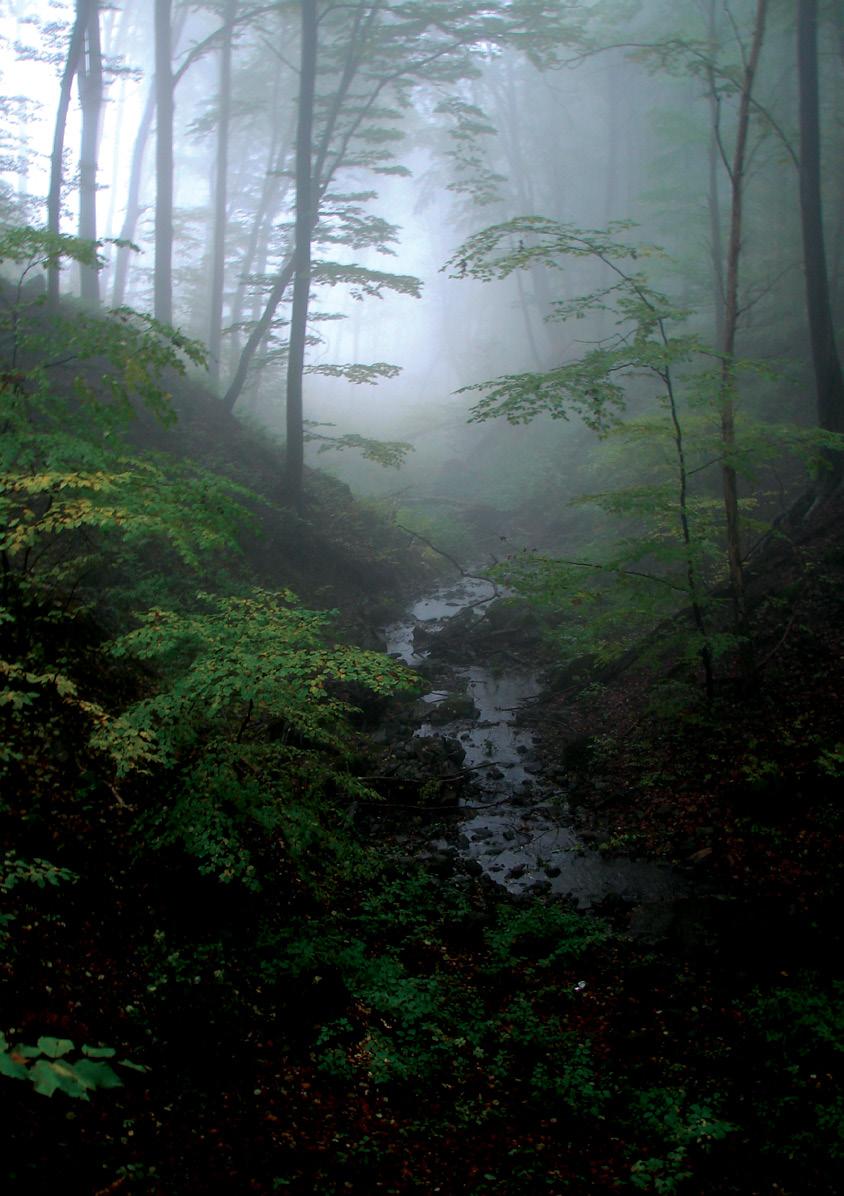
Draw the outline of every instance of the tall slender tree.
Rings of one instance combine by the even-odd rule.
[[[319,119],[313,147],[312,183],[314,224],[319,219],[319,208],[339,171],[350,166],[385,169],[372,146],[361,149],[361,140],[384,116],[383,107],[391,99],[403,109],[410,107],[410,85],[454,87],[456,81],[474,72],[474,54],[486,54],[492,45],[512,44],[531,54],[538,63],[553,61],[559,46],[573,37],[572,14],[554,2],[531,0],[530,4],[455,2],[411,5],[380,0],[358,0],[346,6],[327,6],[319,18],[325,31],[321,61],[326,60],[325,89],[321,87],[316,109]],[[261,316],[246,341],[223,402],[232,409],[242,391],[253,361],[269,330],[295,272],[289,252],[278,265]],[[394,108],[387,120],[396,116]]]
[[[156,117],[157,79],[154,78],[147,94],[136,134],[130,168],[124,219],[120,235],[122,241],[133,242],[142,211],[141,196],[144,160],[148,141]],[[216,31],[188,50],[179,66],[172,74],[173,93],[189,69],[207,53],[216,41],[219,31]],[[119,308],[124,302],[129,270],[131,249],[127,245],[119,247],[116,262],[112,305]],[[178,47],[188,16],[187,9],[181,8],[172,21],[171,47]]]
[[[818,0],[797,0],[797,49],[799,92],[800,144],[800,203],[808,321],[815,382],[818,420],[821,427],[829,431],[844,432],[844,378],[837,347],[831,306],[824,236],[822,203],[818,63]],[[837,482],[844,471],[841,452],[830,457],[833,481]]]
[[[84,45],[77,72],[82,120],[80,166],[79,215],[79,234],[81,238],[96,241],[98,234],[97,211],[97,178],[103,92],[103,62],[100,31],[100,11],[99,0],[90,0],[84,36]],[[98,272],[95,266],[81,266],[80,271],[81,293],[82,300],[91,305],[98,305],[100,300]]]
[[[216,159],[214,177],[214,209],[212,239],[212,270],[208,333],[209,369],[214,381],[219,380],[222,336],[223,300],[226,253],[226,237],[228,210],[228,166],[232,89],[232,63],[233,39],[238,0],[226,0],[221,41],[216,144]]]
[[[61,80],[51,153],[47,227],[50,232],[57,235],[60,231],[64,165],[64,142],[73,82],[77,72],[83,51],[86,31],[88,27],[92,0],[76,0],[75,16]],[[56,257],[50,263],[48,271],[48,303],[53,310],[57,307],[59,299],[59,263]]]
[[[744,584],[736,465],[735,404],[735,351],[740,312],[739,305],[739,273],[742,247],[747,149],[754,84],[764,38],[767,13],[767,0],[757,0],[749,53],[745,55],[740,87],[736,136],[732,160],[728,167],[730,182],[730,225],[727,248],[723,321],[723,338],[719,348],[721,353],[720,402],[721,433],[724,455],[722,473],[728,560],[735,619],[738,630],[743,631],[745,620]]]
[[[156,98],[156,188],[154,286],[154,315],[164,323],[173,323],[172,282],[174,188],[173,136],[174,106],[172,51],[172,0],[155,0],[155,76]]]
[[[317,32],[317,0],[301,0],[301,40],[296,148],[296,192],[293,296],[287,369],[286,400],[286,454],[284,488],[287,499],[300,513],[303,505],[304,429],[303,424],[303,377],[311,278],[311,246],[314,224],[313,161],[313,124],[318,43]]]

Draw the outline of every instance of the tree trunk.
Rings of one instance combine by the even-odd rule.
[[[831,309],[825,252],[821,190],[819,100],[817,42],[818,7],[817,0],[797,0],[797,32],[800,138],[800,201],[808,320],[817,400],[817,415],[820,426],[828,431],[844,432],[844,379],[837,349]],[[830,458],[834,481],[840,480],[843,466],[840,452]]]
[[[173,209],[174,182],[173,145],[174,98],[172,71],[172,35],[171,16],[172,0],[155,0],[155,79],[157,116],[156,125],[156,191],[154,277],[154,314],[156,319],[171,325],[173,316],[172,299]]]
[[[212,241],[212,270],[208,341],[209,359],[209,371],[214,382],[218,382],[220,377],[227,218],[227,198],[229,131],[231,110],[231,79],[233,32],[238,0],[226,0],[220,62],[216,167],[214,183],[214,217]]]
[[[148,92],[135,140],[132,157],[124,218],[120,233],[120,239],[129,242],[133,240],[141,212],[140,197],[144,157],[156,110],[156,86],[154,81]],[[119,307],[124,305],[131,251],[128,246],[120,246],[117,254],[112,299],[113,307]]]
[[[314,222],[312,139],[317,51],[317,13],[316,0],[302,0],[301,49],[296,146],[296,194],[293,296],[287,366],[286,406],[286,454],[284,488],[286,498],[294,508],[301,513],[303,500],[304,438],[303,413],[303,377],[311,277],[311,244]]]
[[[75,19],[62,77],[54,128],[47,210],[47,226],[49,232],[58,235],[60,231],[63,172],[64,141],[73,80],[76,74],[83,50],[85,31],[88,25],[91,0],[77,0]],[[51,310],[56,310],[59,299],[59,267],[58,260],[50,263],[48,271],[48,303]]]
[[[78,81],[82,119],[80,166],[79,237],[91,241],[97,241],[97,220],[96,197],[100,125],[103,97],[103,70],[100,34],[100,16],[98,0],[92,0],[85,35],[85,45],[78,71]],[[80,270],[81,298],[87,304],[98,307],[100,298],[98,272],[95,266],[82,266]]]
[[[138,221],[142,211],[140,200],[145,153],[156,112],[157,81],[153,80],[148,92],[135,140],[130,170],[124,219],[119,239],[130,242],[134,239]],[[112,300],[114,308],[124,305],[132,250],[127,247],[119,247],[117,255]],[[177,45],[188,14],[183,10],[177,17],[170,40]],[[178,71],[173,78],[174,87],[179,80],[182,72]]]
[[[329,158],[337,123],[353,82],[361,65],[362,49],[382,6],[379,1],[370,5],[359,4],[356,10],[349,45],[340,79],[325,117],[318,148],[311,170],[312,209],[310,238],[318,215],[319,199],[325,192],[342,160],[349,141],[362,116],[355,121],[354,128],[345,135],[331,162]],[[271,326],[274,315],[294,274],[293,258],[289,257],[284,263],[269,294],[261,317],[246,342],[232,380],[222,401],[229,410],[233,408],[243,388],[254,356]],[[377,95],[381,85],[376,85],[372,98]]]
[[[252,220],[248,242],[238,273],[238,280],[233,301],[231,318],[233,327],[230,348],[230,367],[233,374],[236,369],[242,350],[239,326],[243,319],[246,300],[247,278],[255,272],[261,273],[265,270],[273,219],[290,182],[285,178],[283,188],[281,174],[287,157],[292,136],[292,130],[282,131],[279,122],[275,121],[260,198]],[[279,79],[277,75],[274,92],[273,111],[278,112]],[[259,317],[258,310],[253,316],[256,321]]]
[[[720,122],[721,108],[715,75],[714,64],[718,48],[716,0],[709,0],[707,18],[710,64],[707,72],[710,113],[710,132],[708,146],[708,194],[707,198],[710,233],[710,258],[712,265],[712,287],[716,344],[720,346],[725,342],[725,291],[722,223],[719,180],[720,144]]]
[[[722,472],[728,558],[735,627],[741,636],[745,633],[746,616],[739,516],[737,475],[735,465],[735,346],[739,315],[739,271],[742,243],[744,182],[752,91],[764,36],[768,0],[757,0],[751,47],[745,64],[740,93],[736,140],[730,171],[731,193],[730,227],[727,254],[724,305],[724,336],[720,348],[722,359],[720,383],[721,433],[724,461]]]

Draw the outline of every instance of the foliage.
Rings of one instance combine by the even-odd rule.
[[[0,1076],[28,1081],[39,1095],[52,1096],[57,1090],[72,1098],[86,1101],[90,1100],[90,1092],[99,1089],[111,1089],[123,1086],[123,1081],[106,1059],[112,1059],[117,1052],[112,1048],[83,1045],[77,1054],[72,1040],[43,1036],[33,1046],[19,1043],[10,1047],[4,1034],[0,1031]],[[138,1071],[147,1071],[145,1067],[124,1059],[119,1062],[123,1066]]]
[[[458,885],[441,881],[415,867],[397,876],[389,863],[366,872],[366,891],[353,915],[343,915],[336,897],[328,914],[291,923],[273,942],[262,971],[266,982],[331,983],[332,978],[340,979],[352,1008],[323,1024],[316,1035],[314,1056],[322,1072],[345,1081],[361,1075],[370,1083],[396,1088],[426,1084],[448,1101],[452,1090],[481,1080],[489,1090],[484,1100],[456,1111],[461,1120],[497,1119],[505,1090],[516,1085],[526,1104],[541,1106],[550,1101],[569,1115],[601,1118],[613,1083],[593,1055],[589,1039],[567,1027],[569,1010],[565,1002],[554,1011],[544,1008],[544,992],[530,984],[528,960],[547,950],[536,966],[540,972],[560,970],[610,941],[607,927],[550,905],[517,909],[504,900],[492,904],[496,925],[486,932],[482,969],[468,973],[453,966],[449,944],[474,917],[472,904]]]
[[[33,884],[40,889],[44,889],[46,885],[57,886],[63,882],[78,880],[78,875],[72,871],[40,858],[26,860],[19,858],[15,851],[5,853],[0,871],[0,886],[6,892],[11,892],[18,884]]]
[[[78,874],[71,870],[54,864],[42,858],[22,859],[15,850],[5,852],[0,865],[0,892],[7,895],[20,885],[32,885],[41,890],[49,886],[55,887],[78,880]],[[0,915],[0,941],[9,934],[11,924],[15,921],[17,913],[2,911]]]
[[[654,1088],[635,1095],[633,1113],[640,1118],[644,1129],[655,1136],[661,1144],[648,1157],[635,1161],[631,1169],[631,1180],[635,1189],[668,1195],[682,1190],[685,1181],[694,1176],[692,1155],[735,1132],[738,1127],[718,1117],[707,1104],[688,1103],[685,1092],[668,1089]]]
[[[269,727],[291,739],[340,750],[344,744],[342,724],[355,707],[339,693],[357,684],[378,695],[416,686],[416,679],[406,668],[380,654],[340,644],[328,646],[324,637],[333,613],[304,610],[290,592],[272,593],[258,590],[247,596],[221,598],[199,593],[197,609],[191,612],[152,610],[143,615],[142,626],[117,640],[110,649],[113,656],[153,661],[168,670],[161,692],[130,707],[97,740],[120,757],[119,772],[125,772],[140,761],[172,764],[186,747],[196,742],[200,727],[234,730],[238,742],[253,742],[266,736]],[[137,757],[128,744],[143,742],[150,746]]]
[[[249,888],[259,884],[247,842],[250,827],[282,834],[293,857],[306,861],[319,826],[318,797],[328,791],[355,797],[373,796],[344,766],[353,746],[348,722],[357,709],[351,694],[387,695],[417,687],[415,675],[383,655],[328,640],[332,613],[304,610],[290,592],[272,593],[257,590],[247,595],[221,597],[200,593],[192,611],[148,610],[140,625],[110,645],[111,656],[153,662],[163,674],[160,688],[114,717],[102,717],[91,744],[111,758],[118,778],[148,773],[154,768],[178,769],[181,775],[174,804],[151,815],[159,844],[180,841],[199,862],[201,870],[227,881],[236,877]]]
[[[563,906],[541,904],[537,902],[522,908],[506,905],[500,906],[496,923],[486,931],[485,936],[490,955],[492,971],[499,972],[524,964],[530,960],[535,967],[544,970],[575,961],[591,949],[606,943],[611,936],[608,927],[596,919],[579,914]]]
[[[353,449],[361,453],[362,458],[373,462],[385,468],[400,468],[413,446],[406,442],[378,440],[351,433],[335,435],[328,435],[322,432],[313,431],[317,427],[322,428],[334,425],[306,423],[306,442],[319,443],[319,453],[335,451],[340,452],[346,449]]]
[[[719,622],[715,587],[726,575],[722,506],[707,479],[714,467],[727,464],[746,474],[788,451],[817,467],[829,445],[827,434],[740,421],[735,445],[724,447],[720,419],[723,389],[718,356],[697,336],[682,330],[688,314],[650,284],[644,264],[659,251],[620,240],[629,224],[613,224],[606,230],[586,230],[542,217],[520,217],[485,229],[468,238],[447,263],[453,275],[488,281],[533,267],[559,271],[564,261],[588,261],[602,278],[593,291],[555,303],[550,320],[572,321],[601,314],[614,316],[616,331],[573,359],[546,371],[509,375],[462,389],[483,394],[471,410],[475,422],[502,417],[512,424],[528,423],[541,415],[567,420],[573,413],[601,437],[615,442],[615,454],[604,454],[604,469],[628,484],[578,499],[612,516],[621,531],[617,543],[585,551],[582,559],[568,560],[525,554],[498,569],[506,581],[555,611],[561,628],[557,638],[568,656],[593,655],[602,663],[619,656],[636,637],[687,605],[692,626],[678,635],[679,650],[688,662],[703,661],[708,693],[716,660],[741,648],[738,634],[713,629]],[[658,384],[659,414],[622,419],[623,412],[642,404],[642,379]],[[771,368],[757,361],[731,362],[732,383],[740,374],[771,378]],[[744,503],[745,531],[761,534],[768,526],[747,516],[752,503]],[[585,619],[571,611],[580,606]]]
[[[47,317],[40,297],[30,298],[24,285],[30,272],[59,257],[88,265],[96,258],[96,246],[74,238],[27,228],[5,230],[0,237],[0,259],[13,265],[18,276],[12,299],[0,318],[4,372],[0,376],[0,409],[4,430],[0,461],[0,517],[4,529],[0,546],[8,572],[33,577],[40,586],[72,586],[101,550],[103,534],[137,547],[152,542],[167,545],[183,563],[194,568],[212,551],[236,548],[235,532],[247,518],[238,501],[246,492],[194,465],[129,452],[119,434],[134,414],[137,399],[165,422],[174,418],[160,378],[168,371],[185,372],[186,362],[201,363],[203,351],[193,342],[149,317],[123,309],[105,316],[82,311],[70,318],[65,312]]]
[[[841,1086],[844,1057],[844,981],[826,979],[805,972],[796,976],[790,983],[754,993],[746,1008],[754,1030],[765,1046],[760,1054],[762,1065],[758,1117],[773,1129],[766,1150],[799,1165],[819,1148],[838,1165],[844,1158],[844,1097]]]

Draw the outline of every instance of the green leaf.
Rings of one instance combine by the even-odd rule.
[[[4,1075],[11,1078],[25,1079],[29,1077],[28,1069],[22,1064],[15,1062],[8,1053],[0,1050],[0,1075]]]
[[[17,1044],[12,1052],[26,1058],[37,1058],[42,1054],[42,1050],[38,1047],[35,1047],[22,1044]]]
[[[86,1045],[82,1045],[82,1053],[88,1057],[94,1059],[110,1058],[114,1056],[116,1052],[114,1048],[106,1047],[93,1047]]]
[[[70,1051],[74,1049],[74,1043],[70,1040],[51,1037],[42,1037],[37,1040],[38,1050],[50,1058],[55,1059],[62,1057]]]
[[[57,1089],[76,1099],[89,1100],[85,1087],[93,1086],[85,1083],[76,1073],[75,1068],[61,1060],[54,1062],[42,1059],[35,1063],[30,1073],[35,1091],[42,1095],[51,1096]]]
[[[108,1064],[87,1059],[82,1059],[74,1065],[73,1072],[87,1088],[114,1088],[123,1086],[123,1082]]]
[[[149,1072],[150,1068],[145,1065],[139,1064],[128,1059],[119,1060],[120,1066],[125,1067],[138,1072],[143,1073]]]

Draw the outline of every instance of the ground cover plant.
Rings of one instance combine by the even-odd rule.
[[[99,391],[68,391],[45,384],[34,333],[3,396],[15,434],[6,439],[4,575],[3,938],[0,1074],[9,1142],[3,1165],[8,1190],[202,1192],[224,1181],[230,1191],[574,1191],[719,1192],[832,1190],[840,1155],[840,982],[814,958],[735,969],[735,944],[719,943],[711,925],[684,944],[630,940],[616,911],[591,917],[561,902],[516,899],[455,867],[435,873],[356,821],[355,802],[378,803],[365,777],[374,765],[358,711],[417,683],[396,661],[336,639],[330,613],[308,610],[290,593],[240,585],[231,571],[247,491],[186,464],[168,494],[145,486],[147,463],[114,437]],[[783,825],[750,826],[735,809],[712,851],[765,886],[760,853],[782,863]],[[800,872],[779,881],[794,904],[829,882],[828,855],[815,842],[835,833],[834,809],[818,806],[814,831],[798,830]],[[646,764],[653,810],[671,774],[658,740],[631,742],[628,784],[641,786]],[[747,787],[769,794],[771,767],[760,740],[735,766]],[[124,598],[109,616],[94,582],[98,574],[123,577]],[[819,722],[813,768],[833,780],[839,767]],[[222,553],[217,592],[201,589],[197,569]],[[597,767],[619,767],[606,739],[591,750]],[[720,752],[718,714],[709,710],[708,752]],[[157,592],[160,603],[131,605],[134,563],[140,565],[136,600]],[[198,507],[185,477],[200,479],[205,506]],[[97,341],[124,335],[122,316]],[[639,835],[658,828],[636,814]],[[73,438],[60,425],[73,410]],[[166,561],[172,576],[154,581]]]
[[[176,1196],[209,1193],[731,1196],[836,1196],[844,1187],[844,976],[841,965],[844,381],[836,344],[844,301],[844,225],[840,217],[844,17],[832,1],[418,0],[155,0],[18,0],[0,7],[0,1177],[3,1192]]]

